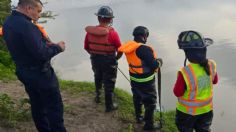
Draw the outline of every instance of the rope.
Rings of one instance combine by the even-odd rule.
[[[118,66],[117,68],[120,72],[126,79],[129,83],[130,81],[128,78],[122,71]]]

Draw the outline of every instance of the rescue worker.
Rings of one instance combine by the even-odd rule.
[[[125,53],[129,67],[129,71],[130,77],[133,96],[133,101],[135,110],[135,114],[137,123],[141,123],[145,120],[144,129],[145,130],[155,130],[160,128],[161,127],[156,124],[154,124],[154,111],[156,107],[157,91],[156,93],[155,82],[155,73],[162,65],[162,60],[161,58],[157,58],[157,54],[156,54],[151,46],[146,45],[146,42],[149,35],[149,32],[147,28],[143,26],[137,26],[133,31],[134,40],[133,41],[129,41],[123,45],[119,48],[119,52],[121,52]],[[144,115],[144,119],[142,115],[142,104],[144,104],[145,111]]]
[[[87,33],[85,39],[84,44],[84,48],[90,55],[91,62],[94,75],[96,91],[96,95],[95,99],[96,103],[100,103],[101,88],[104,87],[105,93],[105,111],[108,112],[112,111],[118,108],[117,104],[113,103],[113,95],[117,74],[117,68],[118,64],[117,59],[120,58],[121,54],[116,54],[118,49],[121,45],[120,39],[118,33],[111,26],[114,18],[112,9],[108,6],[102,6],[95,15],[98,17],[99,25],[95,26],[87,26],[85,29]]]
[[[186,66],[182,67],[178,72],[178,75],[173,91],[176,97],[178,97],[176,112],[176,124],[180,132],[193,132],[194,129],[197,132],[210,132],[210,126],[212,122],[213,116],[213,106],[212,102],[213,92],[213,84],[216,84],[218,81],[218,76],[216,70],[216,64],[214,60],[207,59],[206,55],[207,51],[207,46],[213,44],[213,40],[208,38],[203,38],[199,32],[193,31],[185,31],[181,32],[178,38],[178,44],[179,48],[184,50],[186,58],[190,63]]]
[[[39,132],[67,132],[64,126],[63,113],[63,105],[61,95],[59,89],[59,85],[58,80],[55,74],[53,69],[50,64],[44,65],[53,57],[61,52],[65,51],[65,43],[61,41],[57,43],[51,43],[50,45],[46,45],[46,43],[41,33],[37,27],[33,24],[31,20],[36,21],[39,19],[43,4],[40,0],[19,0],[18,4],[17,9],[12,11],[11,15],[5,20],[3,27],[3,35],[4,39],[7,44],[8,49],[14,62],[16,66],[16,74],[19,80],[24,84],[26,92],[29,96],[31,107],[32,116],[36,127]]]

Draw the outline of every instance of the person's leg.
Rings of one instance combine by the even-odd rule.
[[[197,132],[209,132],[211,131],[210,127],[212,123],[213,115],[213,111],[210,111],[210,112],[200,115],[199,114],[196,122],[194,126],[194,128],[196,131]]]
[[[155,130],[160,128],[160,125],[154,124],[154,112],[156,107],[156,103],[157,95],[155,87],[155,79],[152,80],[141,84],[142,86],[143,87],[138,89],[141,91],[142,101],[144,105],[145,110],[144,119],[145,123],[144,126],[144,130]]]
[[[50,70],[51,74],[50,78],[48,78],[48,80],[43,80],[45,81],[44,86],[44,96],[45,104],[47,107],[47,118],[48,118],[51,130],[51,132],[66,132],[66,130],[64,126],[63,111],[63,105],[61,95],[59,89],[59,85],[58,80],[53,70],[53,69]]]
[[[132,88],[133,98],[133,102],[135,110],[135,115],[137,123],[142,123],[143,121],[143,116],[141,115],[142,113],[142,99],[138,90],[134,88]]]
[[[91,59],[92,69],[94,73],[95,89],[96,89],[95,92],[96,95],[95,100],[96,103],[100,103],[101,102],[100,98],[102,86],[102,79],[103,75],[102,71],[100,67],[100,64],[95,60],[97,59]]]
[[[116,62],[115,58],[107,58],[103,66],[103,79],[105,94],[105,98],[106,112],[107,112],[117,109],[117,105],[113,103],[113,97],[115,85],[117,74],[117,60]]]
[[[196,119],[197,118],[191,115],[186,114],[178,110],[176,110],[176,115],[175,122],[177,127],[180,132],[193,132],[194,122],[195,124]]]
[[[39,132],[49,132],[50,130],[48,119],[46,117],[46,109],[43,103],[42,91],[39,88],[37,84],[38,83],[37,80],[39,77],[40,71],[38,70],[30,70],[20,69],[16,69],[16,74],[19,80],[24,84],[26,93],[28,94],[30,101],[31,107],[31,111],[32,117],[34,121],[36,127]]]
[[[39,132],[50,132],[49,122],[46,116],[47,114],[47,112],[44,103],[42,95],[42,91],[36,88],[38,87],[33,87],[29,85],[25,85],[26,91],[29,96],[30,100],[31,108],[32,117],[34,121],[36,127]]]

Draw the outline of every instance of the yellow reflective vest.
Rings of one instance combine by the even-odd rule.
[[[198,115],[206,113],[212,110],[213,108],[212,100],[213,92],[212,94],[213,87],[213,83],[212,83],[216,73],[216,64],[213,60],[209,60],[208,62],[210,69],[210,76],[208,76],[203,67],[198,64],[192,63],[191,63],[184,67],[180,70],[184,78],[187,88],[183,96],[179,97],[178,98],[177,105],[177,109],[182,112],[187,114],[194,115]]]

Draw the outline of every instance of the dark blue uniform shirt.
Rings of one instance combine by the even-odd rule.
[[[17,11],[12,11],[12,14],[8,17],[4,23],[3,28],[4,40],[6,41],[8,49],[9,50],[13,60],[18,68],[25,67],[39,67],[43,66],[46,62],[50,61],[51,58],[61,52],[62,50],[58,45],[54,45],[54,44],[48,46],[43,39],[41,33],[37,27],[32,23],[30,18],[23,14]]]

